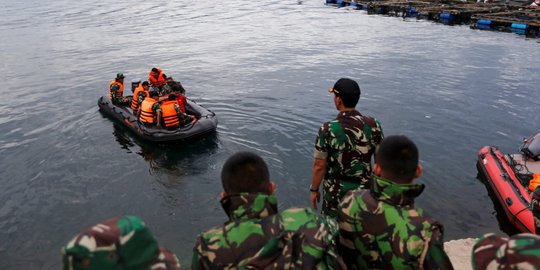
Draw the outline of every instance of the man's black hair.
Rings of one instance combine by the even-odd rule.
[[[160,94],[156,91],[151,91],[150,90],[149,95],[151,98],[154,97],[158,97],[159,95]]]
[[[158,69],[154,67],[154,68],[151,69],[152,72],[159,73]]]
[[[262,158],[256,154],[251,152],[237,152],[227,159],[223,167],[221,175],[222,183],[225,192],[229,194],[244,193],[248,193],[269,192],[268,187],[270,181],[268,167]]]
[[[335,84],[333,88],[337,91],[336,95],[341,98],[344,106],[348,108],[354,108],[357,104],[360,97],[361,91],[359,86],[357,82],[351,79],[347,78],[340,78]]]
[[[147,81],[143,81],[142,84],[144,86],[149,86],[149,82]]]
[[[177,98],[175,94],[172,93],[168,95],[168,99],[169,101],[174,100]]]
[[[414,142],[405,136],[401,135],[395,135],[384,138],[377,151],[375,157],[375,161],[386,174],[393,180],[408,183],[414,179],[418,163],[419,157],[418,150]]]

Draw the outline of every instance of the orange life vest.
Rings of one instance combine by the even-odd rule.
[[[177,104],[175,100],[168,100],[170,101],[165,101],[161,106],[162,112],[162,116],[164,121],[165,127],[172,127],[177,126],[180,124],[180,120],[178,116],[177,112],[173,105]]]
[[[140,92],[144,92],[146,93],[146,97],[149,97],[149,91],[144,89],[142,85],[143,84],[139,84],[137,88],[134,91],[131,106],[131,108],[134,112],[138,110],[139,104],[138,95],[139,97]]]
[[[144,123],[153,124],[155,121],[155,115],[152,109],[154,103],[158,102],[158,101],[152,98],[148,97],[146,98],[145,98],[141,105],[141,114],[139,118],[140,121]]]
[[[117,80],[112,80],[110,83],[109,87],[110,91],[110,98],[112,101],[112,86],[115,84],[119,86],[119,89],[117,93],[117,97],[123,97],[123,93],[124,87],[122,83],[115,81]]]
[[[156,78],[152,76],[152,71],[149,72],[149,78],[150,84],[157,87],[161,87],[161,86],[165,85],[166,81],[165,77],[163,77],[163,74],[161,69],[157,69],[158,71],[158,77]]]

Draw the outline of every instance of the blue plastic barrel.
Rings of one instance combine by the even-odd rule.
[[[351,1],[350,6],[355,7],[359,7],[358,3],[354,2],[352,2]]]
[[[491,30],[491,25],[481,24],[477,24],[477,28],[483,30]]]
[[[344,7],[346,5],[345,1],[341,0],[337,0],[336,3],[338,7]]]
[[[511,32],[519,35],[526,35],[526,30],[524,29],[515,28],[511,28]]]
[[[511,27],[515,29],[520,29],[524,30],[527,29],[528,25],[526,24],[512,23]]]
[[[363,10],[368,10],[368,6],[366,5],[362,5],[361,8]]]
[[[447,13],[442,13],[439,15],[439,19],[444,20],[452,20],[454,19],[454,15]]]
[[[480,19],[476,21],[477,25],[491,25],[492,23],[492,21],[490,20]]]
[[[336,0],[326,0],[326,4],[335,4],[336,2]]]

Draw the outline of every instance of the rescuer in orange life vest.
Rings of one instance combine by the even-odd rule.
[[[140,105],[144,99],[145,98],[149,96],[149,85],[148,81],[145,81],[138,85],[138,86],[134,91],[132,100],[131,104],[131,108],[135,114],[138,110],[140,106]]]
[[[162,126],[168,129],[172,129],[189,124],[187,123],[193,124],[197,121],[197,117],[189,115],[183,112],[182,111],[177,103],[176,99],[176,95],[172,93],[168,95],[168,100],[163,102],[161,106],[161,110]]]
[[[156,90],[149,92],[149,96],[144,99],[140,105],[139,110],[137,114],[138,120],[142,123],[147,126],[160,125],[160,119],[156,116],[161,113],[161,109],[158,100],[159,95]]]
[[[163,70],[153,67],[149,73],[149,80],[151,85],[160,89],[161,91],[161,89],[166,82],[166,78],[167,78],[165,74],[164,75],[162,71]]]
[[[118,73],[116,77],[113,81],[111,81],[109,86],[110,94],[110,99],[114,105],[129,105],[131,101],[131,97],[125,97],[123,96],[124,86],[123,81],[124,83],[124,76],[122,73]]]

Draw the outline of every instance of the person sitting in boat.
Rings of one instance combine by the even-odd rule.
[[[194,124],[198,119],[194,116],[188,115],[182,111],[177,103],[177,99],[176,94],[172,93],[168,95],[168,100],[163,102],[161,106],[161,114],[157,117],[161,116],[162,120],[163,126],[168,129],[174,129],[183,126],[187,124]]]
[[[114,105],[126,105],[130,104],[131,100],[131,97],[125,97],[123,96],[124,86],[124,76],[122,73],[118,73],[115,79],[111,81],[109,86],[110,94],[110,99]]]
[[[149,96],[149,81],[145,81],[138,85],[138,86],[134,91],[132,100],[131,105],[131,109],[132,109],[134,113],[138,111],[140,104],[141,104],[145,97]]]
[[[155,67],[151,69],[151,70],[149,73],[149,81],[152,86],[157,88],[161,90],[162,88],[166,83],[166,76],[162,71],[161,69]]]
[[[160,125],[160,120],[157,116],[161,111],[160,105],[158,101],[159,95],[157,91],[150,91],[149,96],[145,98],[141,103],[137,116],[139,121],[140,122],[145,125],[148,126]]]
[[[172,77],[167,77],[166,82],[166,83],[163,87],[162,95],[169,94],[175,92],[180,92],[184,95],[185,91],[183,87],[179,81],[175,81]]]

